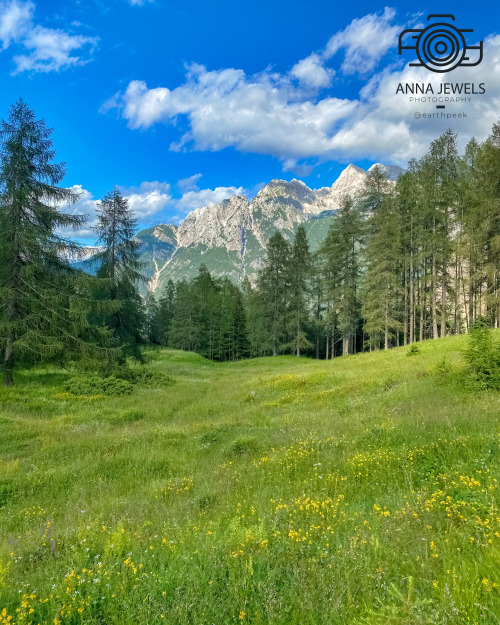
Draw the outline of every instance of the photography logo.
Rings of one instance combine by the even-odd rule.
[[[408,64],[412,66],[425,67],[432,72],[441,73],[449,72],[460,66],[476,66],[480,64],[483,58],[483,41],[476,46],[467,46],[463,33],[472,33],[474,29],[459,29],[453,24],[442,20],[431,24],[421,29],[406,29],[399,35],[399,54],[401,55],[403,50],[415,50],[419,61]],[[445,15],[429,15],[427,21],[438,19],[455,21],[455,17],[449,13]]]

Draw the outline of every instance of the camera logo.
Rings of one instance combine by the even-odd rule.
[[[406,29],[399,35],[399,47],[398,52],[401,56],[403,50],[416,50],[419,62],[410,63],[410,66],[425,66],[428,70],[438,73],[448,72],[460,66],[476,66],[480,64],[483,58],[483,41],[476,46],[467,46],[463,33],[471,33],[474,29],[458,29],[454,24],[441,21],[429,25],[422,29]],[[448,19],[455,22],[455,17],[449,13],[445,15],[429,15],[427,21],[434,19]]]

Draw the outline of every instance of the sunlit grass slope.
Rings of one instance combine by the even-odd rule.
[[[169,350],[154,352],[147,367],[154,374],[150,383],[122,396],[74,395],[65,390],[66,373],[38,369],[19,375],[17,387],[0,390],[0,624],[140,624],[205,625],[246,624],[315,625],[500,623],[500,436],[500,393],[473,390],[464,383],[463,337],[424,342],[418,355],[406,356],[406,348],[322,362],[285,356],[218,365],[193,354]]]

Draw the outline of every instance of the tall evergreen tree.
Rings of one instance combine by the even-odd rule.
[[[290,274],[290,264],[291,250],[290,245],[278,230],[268,241],[265,259],[258,278],[258,289],[264,322],[273,356],[277,355],[287,346],[287,314],[289,302]]]
[[[141,353],[138,346],[141,343],[145,319],[142,301],[138,289],[138,283],[144,279],[140,272],[141,264],[139,257],[139,243],[134,237],[137,230],[136,220],[128,205],[127,199],[123,197],[118,188],[114,187],[112,191],[106,194],[97,208],[97,224],[94,229],[98,238],[97,245],[102,247],[102,251],[91,259],[98,267],[97,276],[102,279],[98,292],[99,299],[112,301],[116,306],[115,311],[105,317],[105,324],[114,334],[118,342],[122,346],[125,354],[141,360]]]
[[[176,286],[176,290],[174,312],[170,322],[167,336],[168,346],[187,351],[200,351],[202,329],[198,309],[197,295],[193,286],[193,282],[189,283],[185,280],[180,280]]]
[[[401,256],[400,233],[401,229],[398,213],[393,199],[388,193],[381,200],[369,219],[368,226],[369,232],[366,250],[367,269],[364,278],[364,287],[362,312],[365,320],[364,328],[370,337],[370,346],[379,346],[381,339],[385,349],[388,349],[392,337],[396,337],[402,326],[400,318],[401,297],[400,270]]]
[[[481,202],[479,203],[481,224],[479,237],[483,250],[484,298],[481,297],[481,290],[477,299],[483,300],[481,303],[484,310],[476,316],[483,314],[488,323],[495,327],[500,327],[500,122],[494,125],[488,138],[482,146],[478,156],[479,183]]]
[[[312,343],[308,339],[306,334],[309,321],[309,298],[312,263],[305,227],[301,224],[297,230],[291,251],[290,260],[290,294],[288,324],[291,337],[290,346],[298,357],[302,351],[312,347]]]
[[[267,327],[265,315],[263,313],[263,303],[261,295],[257,288],[253,288],[247,276],[245,276],[242,285],[242,292],[245,311],[246,323],[250,354],[252,356],[262,356],[272,354],[272,342],[271,335]]]
[[[228,278],[224,278],[220,283],[219,296],[219,301],[221,309],[221,317],[218,359],[222,361],[232,360],[231,361],[239,360],[249,355],[249,344],[246,325],[246,317],[242,292]]]
[[[144,309],[145,307],[145,332],[148,342],[155,344],[160,344],[163,336],[159,318],[159,305],[153,292],[148,291],[145,300]]]
[[[175,312],[176,290],[174,282],[170,279],[167,283],[164,292],[159,301],[157,315],[156,323],[158,327],[159,335],[159,342],[163,345],[167,345],[168,341],[168,335]]]
[[[419,169],[423,203],[422,209],[424,213],[428,232],[427,241],[427,258],[430,269],[430,285],[432,332],[433,339],[447,334],[448,295],[450,290],[449,269],[452,256],[452,242],[450,234],[453,229],[455,213],[458,201],[458,191],[457,184],[459,165],[456,134],[449,130],[432,142],[428,152],[421,161]]]
[[[323,256],[325,260],[326,294],[329,306],[327,318],[332,328],[336,328],[342,340],[342,354],[347,355],[356,352],[356,337],[360,316],[359,284],[360,280],[360,248],[363,238],[363,223],[359,210],[355,207],[352,199],[346,196],[343,200],[342,206],[327,234],[321,250]],[[336,333],[332,330],[332,342]],[[332,355],[334,354],[332,343]]]
[[[70,268],[67,258],[76,253],[76,245],[56,232],[82,226],[85,217],[63,214],[58,208],[61,204],[75,202],[79,197],[73,190],[59,187],[65,173],[65,164],[53,164],[55,153],[52,148],[51,131],[42,120],[37,120],[34,113],[22,99],[10,108],[8,120],[1,122],[0,130],[1,146],[0,174],[0,354],[4,385],[12,385],[15,365],[21,360],[33,361],[67,357],[82,351],[87,347],[82,335],[87,327],[88,301],[85,297],[85,279]]]

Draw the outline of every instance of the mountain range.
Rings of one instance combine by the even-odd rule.
[[[300,180],[287,181],[275,179],[264,186],[252,200],[242,195],[235,195],[218,204],[212,203],[207,206],[193,210],[179,225],[163,224],[140,231],[136,236],[140,243],[140,256],[144,266],[143,272],[148,279],[147,288],[158,296],[168,280],[190,279],[195,276],[200,265],[204,263],[214,276],[227,276],[237,284],[246,276],[253,280],[265,254],[267,241],[279,229],[288,240],[293,239],[297,225],[304,224],[311,249],[317,249],[325,237],[334,215],[339,208],[345,195],[354,196],[363,189],[368,171],[350,163],[331,186],[313,190]],[[396,166],[377,164],[384,169],[390,181],[395,181],[403,170]]]

